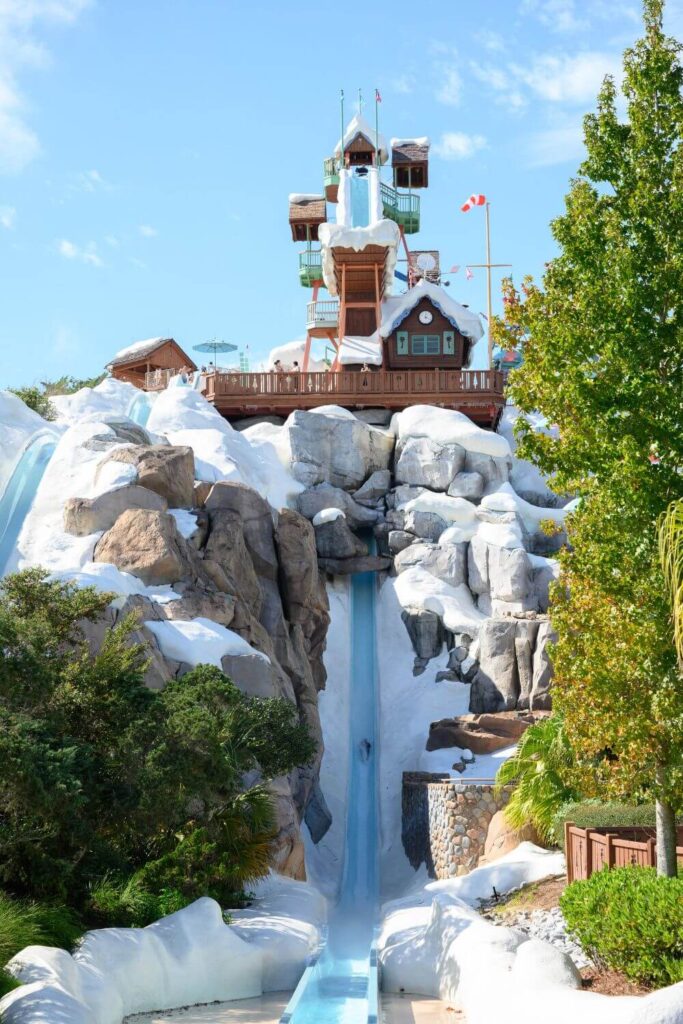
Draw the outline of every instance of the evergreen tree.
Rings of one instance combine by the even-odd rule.
[[[536,432],[528,422],[520,424],[520,453],[553,477],[557,489],[582,496],[579,508],[569,519],[571,550],[562,555],[562,579],[554,594],[552,617],[560,638],[555,650],[555,696],[575,758],[568,780],[589,795],[621,797],[645,794],[656,799],[661,813],[658,849],[660,872],[672,874],[677,868],[671,854],[672,813],[683,804],[683,695],[672,638],[669,606],[657,548],[657,519],[683,492],[683,108],[680,45],[662,32],[663,0],[644,0],[645,36],[624,54],[625,119],[619,117],[615,82],[606,77],[596,111],[584,119],[587,156],[566,197],[566,211],[552,226],[561,253],[548,265],[541,288],[526,279],[521,296],[506,282],[504,319],[496,324],[497,339],[508,346],[524,338],[524,366],[511,375],[511,397],[523,412],[540,411],[554,429]]]

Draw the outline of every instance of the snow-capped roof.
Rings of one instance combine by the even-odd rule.
[[[366,227],[349,227],[339,224],[324,223],[319,226],[318,233],[322,248],[322,268],[324,283],[330,295],[337,296],[337,289],[332,252],[332,248],[351,248],[359,252],[370,245],[386,246],[387,250],[384,287],[388,293],[393,285],[393,277],[397,256],[397,249],[400,242],[400,230],[397,224],[387,219],[383,219]]]
[[[357,364],[364,364],[381,366],[383,361],[382,352],[382,343],[376,332],[372,335],[367,337],[361,336],[345,336],[339,350],[339,361],[342,365]]]
[[[167,337],[157,337],[138,341],[118,351],[107,365],[107,370],[115,366],[137,361],[155,350],[164,344],[169,343],[177,344],[173,338]],[[187,356],[189,367],[194,368],[194,362]]]
[[[422,279],[417,284],[402,295],[387,298],[382,304],[382,320],[379,331],[382,338],[388,337],[400,324],[403,320],[422,299],[428,298],[453,325],[460,333],[476,342],[484,335],[484,328],[478,315],[456,301],[441,287]]]
[[[318,193],[314,194],[310,193],[290,193],[288,199],[290,203],[294,204],[324,201],[325,198],[323,194]]]
[[[390,141],[391,148],[401,148],[405,146],[416,146],[421,148],[430,146],[430,138],[426,136],[410,138],[400,138],[392,137]]]
[[[343,144],[344,150],[348,147],[357,135],[360,134],[366,138],[374,150],[376,143],[376,133],[374,129],[361,114],[356,114],[347,125],[343,139]],[[383,135],[380,132],[377,137],[379,149],[380,161],[385,162],[388,158],[388,151],[386,141]],[[335,155],[340,155],[342,148],[342,141],[338,141],[334,151]]]

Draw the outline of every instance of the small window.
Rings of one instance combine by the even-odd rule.
[[[441,351],[441,339],[439,335],[412,335],[411,340],[411,353],[414,355],[439,355]]]

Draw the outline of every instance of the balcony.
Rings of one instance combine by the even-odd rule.
[[[336,331],[338,326],[339,314],[339,303],[335,300],[326,300],[324,301],[311,302],[307,304],[307,309],[306,324],[308,332],[314,335],[318,332],[323,336],[330,331]]]
[[[420,197],[410,193],[402,193],[383,182],[381,182],[381,194],[384,217],[392,220],[400,226],[406,234],[418,233],[420,226]]]
[[[325,159],[323,168],[324,188],[325,195],[327,202],[336,203],[338,199],[340,160],[337,156]]]
[[[316,283],[321,284],[323,279],[322,270],[322,258],[320,250],[307,249],[299,253],[299,278],[302,286],[308,288],[313,287]]]

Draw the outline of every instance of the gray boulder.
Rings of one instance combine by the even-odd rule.
[[[519,681],[519,696],[517,702],[517,709],[529,709],[530,705],[533,686],[533,665],[534,655],[540,623],[533,620],[517,620],[515,636],[515,652]]]
[[[258,618],[261,610],[262,600],[261,588],[245,542],[241,518],[238,512],[227,509],[216,509],[210,513],[210,529],[204,552],[203,567],[218,588],[230,594],[239,595],[239,600],[254,617]]]
[[[484,480],[486,486],[498,485],[509,480],[512,467],[512,460],[511,456],[503,457],[496,457],[476,452],[467,451],[464,468],[468,472],[478,472]]]
[[[415,607],[414,609],[404,609],[401,614],[417,657],[425,662],[440,654],[444,643],[444,631],[440,618],[436,613]]]
[[[117,449],[110,454],[109,459],[134,466],[137,470],[137,482],[160,495],[166,500],[170,508],[193,508],[195,471],[193,449],[187,446],[155,445],[136,445],[138,446]]]
[[[277,676],[273,670],[272,665],[256,654],[252,655],[226,655],[221,659],[222,670],[234,683],[241,692],[249,696],[258,697],[267,697],[278,696],[280,692]]]
[[[63,521],[65,531],[76,536],[85,536],[95,532],[110,529],[122,513],[128,509],[144,509],[156,511],[165,511],[168,506],[165,499],[153,491],[136,484],[131,484],[104,493],[94,498],[72,498],[67,500],[64,507]]]
[[[405,513],[404,527],[407,532],[411,533],[420,538],[432,541],[437,541],[448,525],[441,517],[434,513],[416,510]]]
[[[388,547],[391,554],[396,555],[417,541],[415,535],[402,530],[390,530],[388,536]]]
[[[520,689],[515,647],[515,639],[517,622],[513,619],[489,619],[483,623],[480,632],[479,667],[472,683],[470,698],[470,712],[477,713],[506,711],[515,710]]]
[[[542,621],[539,626],[533,660],[533,674],[530,704],[531,710],[550,710],[552,705],[550,689],[553,673],[553,668],[548,649],[548,644],[557,642],[557,636],[549,621]]]
[[[386,501],[388,508],[396,508],[421,495],[428,492],[428,489],[424,487],[413,486],[404,484],[396,487],[387,494]]]
[[[318,782],[315,782],[310,795],[305,814],[305,821],[314,844],[318,844],[327,832],[332,824],[332,817]]]
[[[278,556],[280,592],[285,615],[292,622],[306,622],[310,616],[310,604],[316,600],[319,583],[315,532],[310,522],[294,510],[284,509],[279,512],[275,535]]]
[[[391,485],[391,474],[389,470],[378,470],[373,473],[358,490],[354,492],[353,497],[359,504],[371,507],[375,506],[377,502],[384,498]]]
[[[297,504],[299,512],[308,519],[312,520],[316,514],[328,508],[337,508],[344,512],[349,526],[353,529],[372,526],[378,521],[380,515],[377,511],[366,508],[355,501],[346,491],[326,483],[322,483],[308,489],[297,496]]]
[[[458,586],[466,582],[467,572],[467,543],[451,544],[442,546],[424,542],[416,542],[396,555],[394,562],[397,574],[415,566],[420,566],[438,579],[452,586]]]
[[[240,482],[221,481],[215,484],[205,504],[206,510],[211,513],[217,510],[228,510],[236,513],[240,519],[246,545],[258,576],[275,581],[278,577],[278,561],[274,538],[273,510],[266,500],[252,488]]]
[[[543,565],[532,569],[532,583],[533,591],[539,610],[543,613],[547,613],[549,605],[549,593],[551,584],[555,582],[555,575],[551,566]]]
[[[383,571],[391,567],[391,558],[367,555],[339,559],[329,558],[319,558],[320,569],[332,575],[346,575],[358,573]]]
[[[349,527],[344,516],[315,526],[315,542],[318,555],[322,558],[334,559],[364,556],[368,554],[368,547],[355,536]]]
[[[374,428],[354,417],[329,415],[297,410],[287,420],[284,427],[289,439],[292,472],[296,479],[309,487],[325,482],[347,490],[356,490],[374,471],[388,469],[394,446],[394,436],[386,431]]]
[[[484,478],[479,472],[473,471],[464,471],[456,474],[448,488],[447,492],[449,496],[462,497],[475,503],[482,499],[484,491]]]
[[[193,560],[197,557],[177,529],[174,517],[165,512],[140,509],[129,509],[122,513],[111,528],[101,538],[95,547],[94,561],[114,564],[121,571],[128,572],[142,580],[145,585],[164,585],[190,579],[194,574]]]
[[[491,599],[509,602],[522,601],[527,597],[532,589],[532,569],[527,553],[522,548],[508,549],[492,545],[487,545],[488,549],[487,553],[489,584]]]
[[[397,447],[394,473],[397,483],[426,487],[432,490],[445,491],[457,473],[465,466],[465,449],[457,444],[441,445],[427,437],[410,437],[404,442],[400,442]]]
[[[489,545],[479,537],[474,536],[469,544],[468,553],[468,585],[473,594],[477,595],[488,594],[490,588],[488,562],[488,551]]]

